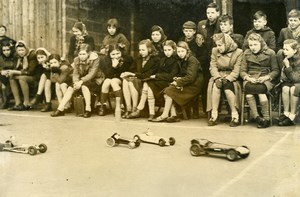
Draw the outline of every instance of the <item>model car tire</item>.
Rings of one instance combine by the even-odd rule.
[[[139,140],[136,140],[135,143],[135,147],[139,147],[141,143]]]
[[[169,139],[169,143],[172,147],[174,145],[176,141],[174,137],[170,137]]]
[[[164,139],[159,139],[158,145],[159,144],[161,146],[165,146],[166,142]]]
[[[192,156],[201,156],[199,155],[204,154],[204,150],[203,149],[199,144],[195,143],[193,144],[192,144],[190,148],[190,152]]]
[[[108,138],[106,141],[107,145],[111,147],[115,146],[116,144],[115,140],[112,138]]]
[[[134,139],[137,139],[135,140],[140,142],[141,140],[140,136],[136,135],[135,134]]]
[[[131,150],[132,149],[136,147],[136,143],[134,141],[130,141],[128,144],[128,146]]]
[[[227,152],[226,156],[229,161],[235,161],[237,158],[238,154],[236,150],[232,149],[231,149]]]
[[[28,152],[30,155],[34,155],[38,152],[37,151],[36,147],[32,146],[29,146],[28,148]]]
[[[249,156],[250,152],[246,154],[240,154],[239,156],[243,159],[247,158]],[[241,146],[243,147],[249,150],[250,149],[246,146]]]
[[[39,147],[39,152],[41,153],[45,153],[47,150],[47,146],[44,144],[40,144]]]

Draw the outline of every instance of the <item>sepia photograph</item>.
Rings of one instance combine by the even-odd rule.
[[[184,197],[300,197],[300,0],[0,0],[0,197],[9,197]]]

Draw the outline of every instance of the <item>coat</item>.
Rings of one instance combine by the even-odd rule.
[[[238,46],[238,48],[242,49],[244,41],[244,39],[243,35],[239,34],[230,34],[231,37],[235,42]]]
[[[107,77],[108,79],[117,78],[121,79],[120,78],[121,73],[125,72],[126,71],[132,71],[133,69],[133,58],[129,56],[123,56],[122,59],[117,67],[112,67],[112,61],[110,57],[108,56],[106,56],[100,60],[100,68],[104,74],[106,79]]]
[[[248,75],[255,78],[258,78],[262,76],[269,75],[271,80],[266,81],[264,82],[269,92],[274,86],[274,84],[276,84],[278,80],[278,77],[280,72],[276,57],[276,55],[274,51],[268,48],[257,54],[253,54],[250,49],[247,49],[244,53],[242,60],[240,74],[241,78],[243,79]],[[243,85],[244,85],[249,81],[244,81]]]
[[[295,39],[298,43],[299,45],[300,43],[300,36],[299,36],[295,38],[294,37],[292,31],[291,32],[290,28],[286,27],[287,28],[282,28],[279,34],[277,41],[277,49],[279,50],[283,48],[283,42],[288,39]]]
[[[255,33],[256,33],[260,34],[266,43],[269,48],[275,51],[276,49],[276,41],[275,34],[271,28],[267,27],[266,28],[259,30],[252,29],[248,31],[245,37],[243,47],[242,47],[244,51],[249,48],[248,44],[248,40],[247,40],[250,34]]]
[[[181,70],[176,80],[177,86],[172,85],[166,88],[164,92],[167,95],[173,99],[173,101],[177,103],[178,105],[183,106],[190,102],[194,97],[199,95],[201,93],[201,89],[203,81],[203,76],[202,72],[198,72],[199,64],[199,62],[194,56],[190,55],[188,57],[179,61],[180,66]]]
[[[67,63],[62,63],[62,65],[57,69],[53,69],[52,67],[50,74],[50,78],[51,82],[60,84],[65,83],[70,86],[71,84],[72,86],[72,74],[73,70],[71,66]]]
[[[124,54],[128,54],[129,52],[130,44],[128,40],[125,36],[124,34],[120,33],[117,34],[113,36],[109,35],[107,35],[105,36],[102,43],[102,48],[104,48],[108,46],[109,45],[121,44],[124,45]]]
[[[212,107],[212,91],[213,85],[215,80],[219,78],[226,78],[228,81],[233,82],[234,87],[235,99],[235,105],[238,110],[240,108],[241,98],[241,88],[240,84],[237,80],[239,76],[241,63],[243,54],[243,51],[239,48],[232,52],[226,54],[222,54],[216,49],[218,48],[213,48],[211,58],[210,68],[211,76],[212,76],[210,80],[208,85],[207,96],[207,111],[211,111]]]
[[[79,50],[77,45],[78,45],[76,38],[76,37],[74,34],[70,39],[68,55],[68,59],[70,63],[73,63],[74,59],[78,54],[78,50]],[[84,38],[83,43],[88,44],[90,45],[92,52],[95,48],[94,39],[92,36],[87,35],[82,37]]]

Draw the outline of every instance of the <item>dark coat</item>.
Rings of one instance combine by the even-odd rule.
[[[300,83],[300,52],[298,49],[298,52],[292,57],[289,60],[290,65],[289,68],[286,68],[283,63],[283,60],[285,57],[283,53],[283,49],[279,50],[277,54],[277,58],[279,66],[282,71],[281,76],[281,81],[286,82],[296,83]]]
[[[277,49],[279,50],[283,48],[283,42],[288,39],[295,39],[298,43],[299,45],[300,43],[300,36],[295,38],[294,37],[291,30],[289,29],[291,28],[285,27],[287,28],[282,28],[279,34],[277,41]]]
[[[243,35],[239,34],[230,34],[231,37],[238,46],[238,48],[242,49],[244,41],[244,39]]]
[[[72,85],[72,75],[73,69],[70,65],[69,63],[63,62],[61,66],[57,69],[51,69],[50,76],[51,83],[52,82],[60,84],[65,83],[69,85]]]
[[[244,40],[243,49],[244,51],[249,48],[247,38],[248,40],[249,35],[253,33],[257,33],[261,35],[264,40],[269,48],[275,51],[276,49],[276,41],[275,34],[272,29],[268,28],[270,27],[265,27],[264,29],[258,30],[252,29],[248,31],[246,35]]]
[[[73,63],[74,59],[78,54],[79,47],[77,42],[76,37],[74,34],[70,39],[68,55],[68,59],[70,63]],[[94,40],[92,36],[87,35],[83,37],[85,38],[84,39],[82,43],[89,44],[91,48],[92,52],[95,48]]]
[[[108,56],[106,56],[100,60],[100,68],[104,74],[106,79],[107,78],[109,79],[116,78],[120,78],[121,73],[125,72],[126,71],[134,71],[133,58],[129,56],[123,56],[122,59],[117,67],[112,67],[112,61],[110,57]]]
[[[124,34],[120,33],[117,34],[113,36],[112,36],[109,34],[105,36],[102,43],[102,47],[100,48],[105,48],[109,45],[121,44],[124,45],[124,54],[128,54],[129,53],[130,43],[127,38],[126,38]]]

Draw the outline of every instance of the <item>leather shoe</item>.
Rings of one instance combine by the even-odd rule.
[[[84,118],[88,118],[91,117],[91,112],[89,111],[85,111],[84,115],[83,116]]]
[[[180,119],[176,116],[170,116],[172,117],[168,117],[166,121],[167,122],[169,123],[180,122]]]
[[[98,113],[99,116],[105,116],[106,112],[106,106],[104,105],[100,105]]]
[[[65,114],[65,112],[63,111],[57,110],[49,115],[52,117],[64,116]]]
[[[283,114],[278,118],[278,122],[282,122],[284,119],[289,118]]]
[[[160,116],[152,120],[152,122],[165,122],[167,119],[167,117],[164,117]]]
[[[150,122],[153,121],[154,117],[153,113],[152,115],[151,113],[148,118],[149,123]]]
[[[210,118],[208,122],[208,126],[213,126],[217,125],[217,121],[212,118]]]
[[[257,124],[257,128],[266,128],[270,126],[270,120],[267,120],[265,119],[263,117],[261,122]]]
[[[141,110],[136,110],[138,111],[135,111],[129,114],[128,117],[130,119],[139,118],[141,114],[140,111]]]
[[[231,127],[235,127],[239,126],[239,120],[235,118],[233,118],[230,123],[229,126]]]
[[[286,118],[278,123],[278,126],[293,126],[294,124],[294,122],[287,117]]]

